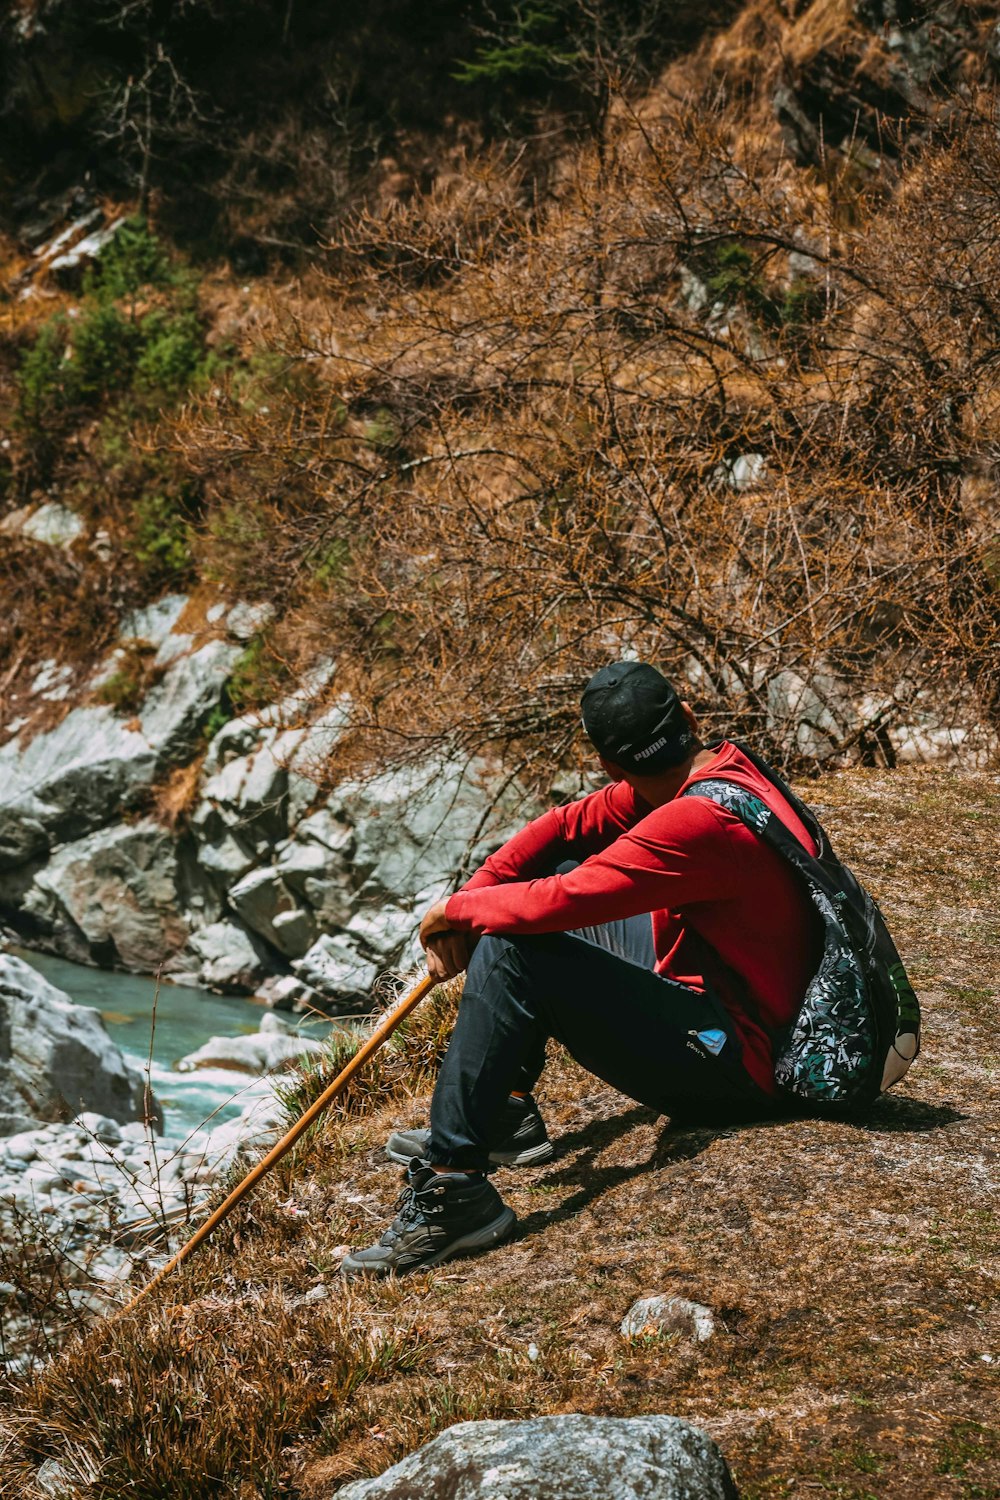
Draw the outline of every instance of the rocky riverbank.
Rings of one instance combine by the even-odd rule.
[[[162,1126],[162,1111],[141,1076],[108,1037],[97,1011],[77,1005],[18,958],[0,952],[0,1120],[6,1137],[0,1141],[0,1320],[3,1361],[8,1372],[22,1372],[57,1348],[67,1330],[122,1298],[124,1285],[156,1264],[173,1229],[181,1234],[240,1153],[268,1142],[284,1113],[271,1089],[259,1090],[236,1118],[187,1133]],[[207,1063],[265,1074],[320,1046],[289,1035],[276,1017],[265,1014],[259,1036],[217,1039],[186,1061],[191,1069]]]
[[[84,680],[69,679],[52,663],[42,663],[20,697],[0,752],[0,916],[28,945],[83,963],[154,973],[224,991],[257,993],[277,1008],[310,1007],[336,1014],[366,1008],[378,973],[411,959],[417,914],[493,843],[519,801],[511,787],[488,818],[490,771],[482,762],[434,764],[323,790],[321,768],[343,724],[343,706],[318,714],[313,707],[316,683],[254,715],[229,717],[227,683],[267,611],[170,595],[128,618],[117,646]],[[144,689],[124,704],[104,700],[137,654],[147,663]],[[180,767],[190,779],[182,814],[158,815],[158,792]]]

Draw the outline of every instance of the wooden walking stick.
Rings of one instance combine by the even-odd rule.
[[[396,1028],[438,982],[428,974],[394,1007],[389,1011],[351,1060],[291,1128],[252,1169],[181,1248],[115,1316],[130,1312],[175,1269],[187,1260],[242,1199],[295,1144],[341,1092],[369,1058],[380,1048]]]

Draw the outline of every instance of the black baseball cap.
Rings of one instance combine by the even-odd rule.
[[[652,774],[682,763],[699,744],[685,717],[681,701],[672,684],[652,665],[635,661],[618,661],[602,668],[589,680],[581,700],[584,729],[600,755],[633,774]]]

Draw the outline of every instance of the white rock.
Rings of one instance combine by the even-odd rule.
[[[794,735],[797,746],[804,755],[826,759],[833,753],[843,737],[843,731],[829,701],[836,696],[836,686],[822,674],[814,674],[810,680],[790,669],[776,672],[767,683],[767,721],[769,729],[780,731],[786,736]]]
[[[417,920],[413,914],[389,903],[385,903],[379,907],[363,909],[355,913],[346,924],[346,931],[361,941],[365,948],[384,963],[399,953],[402,945],[411,939],[418,924]]]
[[[80,236],[103,222],[103,210],[98,207],[89,211],[69,224],[50,241],[44,243],[36,248],[33,253],[36,259],[45,260],[49,259]]]
[[[309,913],[300,909],[276,912],[271,923],[275,946],[288,957],[297,957],[303,955],[308,949],[315,938],[315,925]]]
[[[358,886],[363,880],[373,893],[398,893],[402,898],[439,880],[453,878],[466,860],[474,865],[495,842],[497,833],[509,831],[512,812],[519,811],[518,827],[524,818],[516,788],[509,788],[491,815],[487,834],[480,830],[491,772],[484,761],[467,764],[432,762],[379,776],[364,783],[345,782],[329,800],[330,811],[355,828],[354,868]]]
[[[129,638],[143,640],[159,648],[173,631],[188,602],[188,596],[181,594],[170,594],[149,605],[131,612],[124,617],[121,624],[120,634],[123,639]]]
[[[717,483],[723,484],[738,492],[746,491],[762,481],[768,471],[765,455],[758,453],[748,453],[739,455],[718,466],[714,472],[713,477]]]
[[[198,863],[210,877],[216,878],[224,889],[241,879],[255,865],[256,855],[248,851],[227,831],[218,842],[200,844],[197,855]]]
[[[275,607],[267,601],[254,604],[240,601],[230,609],[227,620],[227,628],[231,634],[241,641],[249,640],[268,625],[275,617]]]
[[[47,701],[62,701],[68,694],[75,679],[74,669],[67,665],[58,663],[55,659],[48,659],[40,664],[39,669],[28,690],[34,695],[40,696]]]
[[[72,1500],[79,1492],[79,1487],[69,1469],[53,1459],[47,1459],[35,1473],[35,1483],[40,1492],[50,1500]]]
[[[705,1306],[683,1298],[654,1295],[640,1300],[633,1304],[620,1325],[620,1332],[625,1337],[635,1337],[648,1332],[676,1332],[692,1336],[696,1342],[703,1342],[711,1338],[715,1330],[714,1314]]]
[[[30,1194],[49,1194],[55,1189],[62,1188],[63,1180],[57,1168],[41,1162],[32,1165],[27,1169],[21,1178],[20,1185],[23,1191]]]
[[[293,1034],[274,1015],[268,1014],[262,1019],[260,1032],[253,1036],[219,1037],[212,1038],[178,1063],[178,1070],[187,1072],[206,1067],[228,1068],[239,1071],[262,1074],[281,1069],[303,1057],[322,1052],[322,1043]]]
[[[76,271],[87,262],[96,259],[100,253],[112,239],[125,221],[125,217],[121,216],[109,224],[93,231],[80,240],[68,250],[57,256],[49,262],[49,270],[58,275]]]
[[[4,1143],[4,1150],[8,1156],[26,1163],[34,1161],[38,1155],[38,1149],[36,1133],[31,1131],[25,1131],[9,1137]]]
[[[84,1111],[72,1123],[87,1136],[103,1144],[114,1145],[122,1141],[122,1128],[116,1120],[93,1111]]]
[[[203,723],[218,702],[224,682],[238,652],[225,642],[215,641],[173,664],[147,697],[138,720],[124,720],[108,705],[77,707],[53,729],[37,736],[25,747],[12,740],[0,747],[0,869],[10,869],[57,843],[74,840],[120,816],[123,810],[135,805],[155,779],[176,762],[189,757]]]
[[[20,534],[38,542],[58,548],[67,548],[85,531],[84,522],[76,513],[57,502],[46,502],[40,506],[19,526]]]
[[[271,977],[263,982],[256,991],[256,998],[279,1011],[305,1011],[322,1008],[323,997],[316,991],[291,974]]]
[[[681,299],[685,306],[692,312],[698,312],[704,309],[708,302],[708,293],[706,283],[698,277],[686,266],[682,265],[680,269]]]

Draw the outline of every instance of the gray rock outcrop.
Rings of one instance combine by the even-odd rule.
[[[154,971],[164,958],[182,948],[191,929],[178,905],[178,859],[174,840],[162,826],[148,820],[134,824],[124,823],[60,847],[37,874],[22,906],[48,940],[47,946],[69,959],[138,971]]]
[[[0,912],[31,942],[76,961],[151,973],[161,966],[172,977],[218,989],[260,991],[271,979],[288,981],[277,1000],[284,1008],[316,1006],[338,1014],[365,1008],[378,973],[419,959],[414,943],[419,913],[496,843],[497,836],[521,817],[515,792],[483,822],[491,801],[492,772],[485,763],[437,761],[326,790],[323,781],[330,753],[348,721],[350,705],[341,695],[317,712],[313,694],[329,692],[333,665],[323,664],[297,694],[258,713],[233,718],[214,734],[199,767],[205,722],[225,700],[226,684],[246,634],[267,618],[254,606],[229,608],[220,600],[199,615],[179,593],[135,610],[123,620],[120,644],[86,684],[65,683],[55,660],[37,674],[28,692],[37,700],[81,691],[91,696],[25,745],[12,738],[0,747]],[[137,642],[153,682],[133,717],[93,698],[133,661]],[[191,766],[193,802],[170,827],[146,815],[151,791],[181,764]]]
[[[722,1453],[707,1435],[678,1418],[656,1415],[623,1419],[562,1414],[523,1421],[460,1422],[377,1478],[352,1482],[333,1492],[339,1500],[415,1500],[419,1496],[448,1496],[450,1500],[572,1500],[642,1500],[735,1500],[737,1493]]]
[[[70,1119],[84,1109],[124,1122],[143,1118],[143,1081],[139,1072],[131,1068],[108,1036],[98,1011],[77,1005],[22,960],[0,952],[0,1136],[24,1131],[40,1123]]]
[[[136,719],[123,719],[109,704],[85,705],[73,709],[53,730],[39,734],[24,747],[15,738],[0,747],[0,870],[10,869],[66,841],[75,840],[111,822],[138,804],[147,788],[172,765],[189,757],[200,729],[219,700],[224,683],[240,651],[223,640],[212,640],[197,650],[176,657],[147,696]]]

